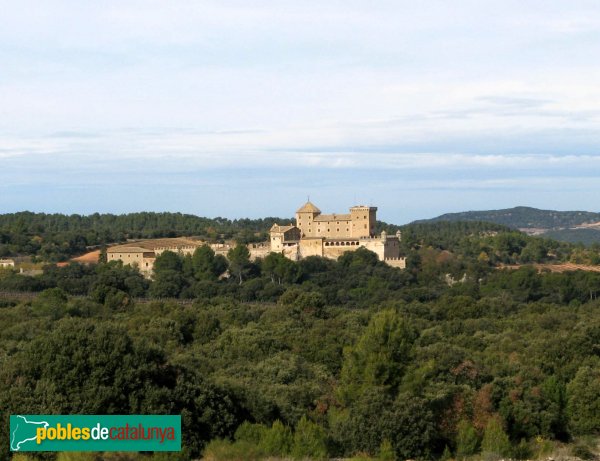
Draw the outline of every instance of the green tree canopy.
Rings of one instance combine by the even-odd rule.
[[[589,434],[600,434],[600,361],[596,360],[594,365],[586,365],[579,368],[574,378],[567,386],[567,395],[568,397],[567,410],[569,418],[569,425],[572,433],[576,435]]]
[[[412,348],[417,336],[415,329],[399,314],[394,310],[385,310],[374,315],[370,321],[365,331],[355,345],[345,350],[339,390],[339,395],[343,402],[351,402],[358,398],[366,388],[377,387],[390,395],[395,395],[407,366],[412,361]]]
[[[229,269],[231,273],[235,278],[239,280],[239,284],[241,285],[246,274],[249,269],[250,265],[250,253],[246,245],[239,244],[233,248],[228,251],[227,257],[229,261]]]

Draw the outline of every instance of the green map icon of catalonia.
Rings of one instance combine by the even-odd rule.
[[[37,436],[37,429],[41,427],[46,428],[50,425],[45,421],[35,421],[29,420],[25,417],[20,415],[11,415],[11,427],[12,431],[10,435],[10,443],[11,451],[19,451],[25,444],[25,447],[30,444],[35,444]]]

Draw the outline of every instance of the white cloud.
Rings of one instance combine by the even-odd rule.
[[[479,174],[488,186],[539,169],[538,177],[595,174],[600,152],[600,68],[600,39],[595,32],[600,24],[600,3],[590,0],[474,1],[316,1],[190,1],[126,0],[119,2],[87,2],[60,0],[42,3],[27,0],[4,3],[0,20],[0,170],[44,163],[49,171],[61,171],[56,159],[76,163],[82,177],[116,162],[133,169],[146,161],[155,169],[170,172],[180,163],[201,170],[264,167],[336,172],[370,170],[408,172],[418,177],[441,171],[462,175],[457,181],[468,181],[468,174]],[[18,181],[28,181],[24,171]],[[532,180],[531,188],[543,186]]]

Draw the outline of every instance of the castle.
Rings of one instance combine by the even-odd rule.
[[[297,260],[310,256],[318,256],[336,259],[345,252],[363,247],[377,254],[379,259],[394,267],[405,269],[405,258],[400,255],[399,243],[402,237],[399,231],[393,236],[387,236],[385,232],[375,236],[376,207],[362,206],[353,206],[348,214],[324,214],[313,204],[309,201],[296,212],[296,225],[291,224],[282,226],[275,224],[270,228],[270,243],[248,244],[251,259],[263,258],[271,252],[279,253],[293,260]],[[235,246],[235,242],[219,243],[210,244],[204,241],[188,238],[165,238],[159,239],[145,240],[114,246],[107,249],[107,261],[121,261],[125,264],[136,265],[145,277],[151,278],[156,257],[165,251],[171,251],[183,255],[192,254],[199,246],[208,245],[218,254],[226,256],[228,251]]]
[[[349,214],[324,214],[314,205],[309,201],[296,211],[296,225],[291,224],[283,226],[274,224],[270,230],[270,248],[272,252],[280,253],[293,260],[297,260],[310,256],[318,256],[336,259],[345,252],[354,250],[363,247],[377,254],[379,259],[394,267],[405,268],[405,258],[400,255],[400,246],[401,234],[398,230],[395,236],[387,236],[384,230],[379,236],[375,235],[375,225],[377,208],[369,206],[351,206]]]

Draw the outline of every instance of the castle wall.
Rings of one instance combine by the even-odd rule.
[[[406,258],[404,257],[400,257],[398,258],[387,259],[386,258],[385,263],[392,267],[398,268],[401,269],[406,269]]]
[[[323,238],[302,238],[299,243],[299,254],[302,259],[309,256],[323,256]]]
[[[107,252],[107,261],[122,261],[124,265],[137,266],[141,273],[146,277],[150,277],[152,273],[155,259],[155,253],[151,251],[128,251],[124,248],[119,250],[119,252]]]
[[[281,252],[285,257],[293,261],[296,261],[300,259],[299,244],[295,244],[283,248]]]
[[[138,267],[140,271],[145,277],[149,278],[152,276],[154,263],[155,261],[155,257],[146,257],[144,258],[143,258],[141,263]]]
[[[263,258],[267,256],[272,250],[269,244],[261,243],[256,244],[249,244],[248,247],[250,254],[250,260],[253,261],[259,258]]]
[[[389,237],[380,237],[360,240],[360,245],[377,254],[379,260],[387,262],[390,260],[395,260],[400,258],[400,241],[398,237]]]
[[[385,244],[379,239],[369,239],[360,242],[360,246],[365,248],[373,252],[377,255],[378,259],[382,261],[385,259]]]
[[[225,257],[226,257],[228,252],[232,247],[232,245],[225,243],[216,243],[212,244],[209,244],[210,248],[215,252],[215,255],[221,255]]]
[[[323,256],[332,259],[337,259],[344,253],[348,251],[354,251],[360,247],[359,241],[356,239],[338,239],[334,240],[326,240],[323,245]]]
[[[400,242],[398,238],[388,237],[386,240],[386,244],[384,248],[384,259],[394,258],[398,258],[400,255]]]
[[[314,223],[313,235],[317,237],[333,238],[346,237],[350,236],[352,225],[352,220],[340,218],[335,215],[328,215],[323,217],[325,219],[319,219],[323,216],[318,216]]]
[[[111,252],[107,253],[107,261],[121,261],[125,264],[132,264],[136,263],[139,265],[144,259],[144,257],[154,257],[154,252],[129,252],[126,250],[124,250],[119,253],[113,253]]]
[[[161,254],[166,251],[170,251],[177,254],[184,255],[193,254],[200,245],[195,246],[191,246],[163,247],[154,248],[154,252],[157,256]]]

